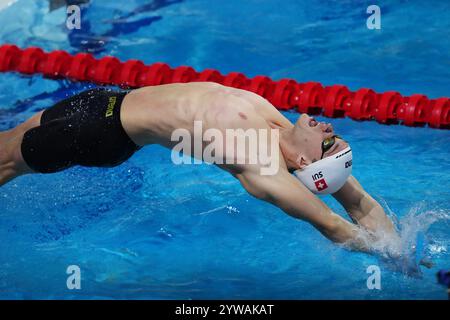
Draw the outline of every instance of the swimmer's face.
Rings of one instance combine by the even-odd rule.
[[[302,114],[298,119],[293,130],[293,139],[295,146],[294,146],[297,150],[301,150],[300,156],[304,158],[305,162],[304,165],[307,165],[321,159],[322,153],[322,142],[327,138],[335,136],[336,134],[331,124],[317,121],[312,117],[306,114]],[[323,154],[323,158],[325,158],[339,152],[348,147],[348,143],[337,137],[333,146]]]

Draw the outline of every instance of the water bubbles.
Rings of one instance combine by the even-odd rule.
[[[226,206],[227,212],[229,214],[237,214],[241,212],[235,207],[231,206],[227,205],[229,206]]]
[[[158,232],[157,233],[159,237],[164,238],[165,238],[169,239],[173,237],[172,233],[167,230],[166,228],[162,227],[158,230]]]
[[[422,274],[420,267],[422,265],[429,268],[433,265],[432,258],[441,253],[446,252],[446,245],[441,243],[436,243],[430,230],[431,226],[440,223],[450,220],[450,215],[448,211],[444,210],[427,209],[425,203],[421,203],[409,209],[409,212],[398,220],[398,237],[396,236],[380,233],[376,234],[377,241],[371,241],[367,238],[367,243],[370,243],[372,249],[389,268],[412,277],[420,278]]]
[[[433,254],[439,254],[446,253],[447,251],[447,249],[445,245],[434,244],[430,244],[428,247],[428,250]]]

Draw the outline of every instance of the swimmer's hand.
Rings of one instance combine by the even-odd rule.
[[[407,244],[395,235],[393,238],[392,235],[374,235],[372,232],[373,240],[371,244],[371,253],[380,258],[385,263],[393,269],[397,271],[412,277],[419,278],[423,275],[420,269],[420,265],[429,268],[434,267],[434,263],[426,257],[423,258],[418,261],[416,251],[416,246],[411,246]]]
[[[419,261],[419,264],[429,269],[431,269],[435,265],[433,261],[426,259],[428,258],[424,258]]]
[[[429,269],[429,268],[433,267],[434,263],[426,259],[423,259],[418,262],[417,263],[412,255],[404,254],[400,256],[390,257],[384,256],[382,259],[390,268],[394,270],[402,273],[411,277],[418,278],[422,278],[422,272],[419,266],[423,266]]]

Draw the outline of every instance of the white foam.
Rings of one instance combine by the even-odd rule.
[[[7,7],[10,6],[18,0],[0,0],[0,10],[2,10]]]
[[[433,224],[445,222],[450,220],[450,210],[436,209],[427,209],[425,203],[421,203],[414,206],[410,209],[408,213],[399,219],[387,205],[384,201],[380,201],[384,206],[387,213],[391,218],[396,226],[398,236],[394,236],[390,234],[386,234],[382,231],[372,234],[362,231],[360,235],[361,239],[370,247],[372,252],[380,257],[381,261],[391,269],[401,272],[410,276],[421,277],[420,265],[430,265],[432,257],[447,251],[448,242],[433,243],[433,235],[428,231]]]

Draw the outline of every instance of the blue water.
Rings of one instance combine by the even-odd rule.
[[[404,263],[387,262],[375,256],[347,251],[330,243],[311,226],[291,218],[278,209],[249,196],[231,176],[211,166],[175,166],[171,164],[169,151],[157,146],[145,148],[121,166],[111,169],[90,169],[77,167],[58,174],[24,176],[0,188],[0,298],[65,299],[77,298],[155,299],[240,298],[299,299],[446,299],[445,289],[436,283],[436,271],[450,268],[450,160],[450,131],[382,125],[372,122],[357,122],[347,119],[331,119],[335,129],[349,141],[354,151],[354,174],[361,183],[397,220],[408,261]],[[378,91],[397,90],[404,94],[423,93],[433,98],[450,95],[450,1],[377,1],[382,10],[382,30],[367,30],[366,23],[368,1],[206,1],[129,1],[125,2],[95,1],[83,11],[82,31],[70,32],[65,28],[65,11],[61,9],[49,13],[47,1],[20,0],[0,12],[0,43],[14,43],[22,47],[37,45],[47,50],[64,49],[73,53],[87,50],[99,56],[110,54],[123,59],[137,58],[149,63],[162,60],[174,66],[186,64],[199,69],[214,67],[224,72],[240,71],[250,75],[265,74],[275,78],[289,77],[302,81],[318,81],[328,84],[343,83],[351,88],[370,87]],[[0,130],[11,128],[38,111],[65,97],[86,89],[88,85],[10,74],[0,74]],[[82,273],[82,290],[69,291],[66,286],[66,267],[78,264]],[[368,290],[366,268],[377,264],[381,270],[381,290]],[[329,196],[323,200],[336,212],[345,216],[344,210]],[[435,263],[431,269],[416,266],[423,257]],[[286,116],[294,122],[298,114],[286,112]],[[411,268],[420,268],[415,274],[407,273]]]

